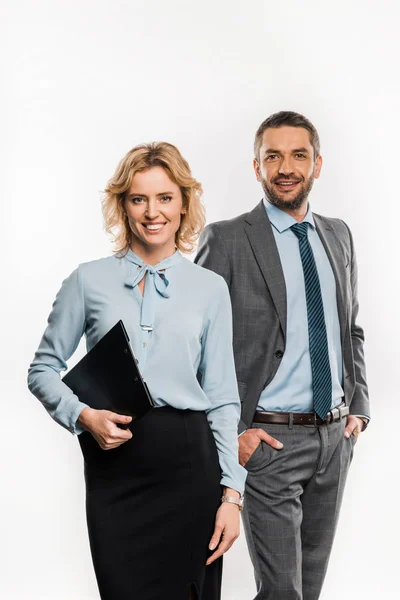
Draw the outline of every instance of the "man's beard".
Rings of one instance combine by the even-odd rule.
[[[312,174],[307,182],[303,183],[299,192],[296,197],[291,200],[285,200],[274,193],[272,187],[270,187],[265,179],[261,179],[261,184],[266,197],[270,203],[277,207],[277,208],[295,210],[301,207],[307,200],[314,183],[314,177]],[[280,176],[279,179],[284,181],[284,177]],[[289,176],[288,180],[291,180]]]

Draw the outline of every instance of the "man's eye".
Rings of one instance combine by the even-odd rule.
[[[306,158],[306,155],[302,153],[297,153],[296,156],[296,158],[302,159]]]
[[[161,196],[161,201],[164,202],[168,202],[172,200],[172,197],[167,195],[162,197]]]
[[[271,154],[267,156],[266,159],[267,160],[273,160],[277,158],[277,155],[273,154]]]

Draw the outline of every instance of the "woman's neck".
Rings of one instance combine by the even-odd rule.
[[[148,248],[134,243],[130,243],[130,249],[145,263],[153,266],[158,264],[167,258],[175,254],[176,249],[175,245],[166,247],[152,248]]]

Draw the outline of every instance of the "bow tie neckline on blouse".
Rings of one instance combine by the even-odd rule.
[[[167,289],[169,285],[169,281],[165,273],[168,269],[176,264],[183,258],[178,250],[171,256],[166,258],[156,265],[147,265],[130,249],[124,258],[133,265],[128,276],[125,281],[125,285],[133,289],[139,284],[146,275],[148,275],[142,299],[140,324],[143,329],[149,331],[153,330],[155,307],[158,295],[168,299],[170,295]]]

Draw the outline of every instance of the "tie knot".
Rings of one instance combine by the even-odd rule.
[[[292,226],[291,225],[291,229],[299,239],[302,239],[307,238],[308,234],[308,227],[309,223],[307,222],[301,222],[296,224]]]

